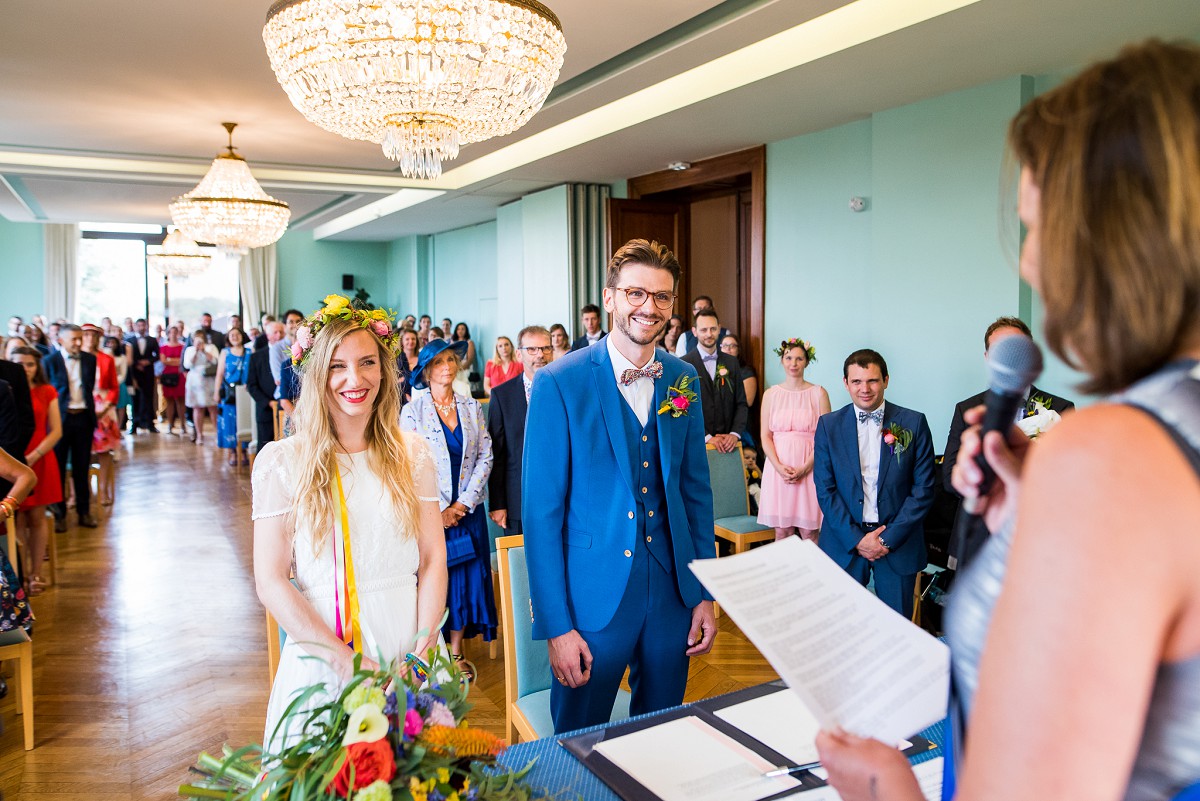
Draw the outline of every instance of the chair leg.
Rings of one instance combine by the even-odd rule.
[[[24,715],[24,700],[22,676],[22,661],[19,653],[16,668],[13,673],[13,690],[15,691],[16,711],[18,715]]]
[[[24,644],[19,662],[20,685],[19,692],[24,720],[24,746],[26,751],[34,749],[34,716],[33,693],[32,658],[32,643],[28,642]]]
[[[49,562],[48,576],[50,585],[57,585],[57,580],[56,576],[58,557],[58,550],[57,535],[52,525],[46,523],[48,530],[49,546],[48,548]],[[35,569],[35,573],[40,572]]]

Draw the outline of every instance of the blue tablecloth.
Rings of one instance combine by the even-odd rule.
[[[633,720],[647,719],[663,713],[654,713],[570,733],[515,745],[506,750],[499,761],[510,768],[519,768],[537,759],[526,779],[533,787],[546,790],[551,797],[564,793],[577,794],[585,801],[621,801],[616,794],[557,741],[565,736],[574,736],[582,732],[594,731]],[[911,757],[913,765],[945,755],[942,746],[948,741],[946,736],[948,721],[943,721],[921,732],[921,736],[940,747]]]

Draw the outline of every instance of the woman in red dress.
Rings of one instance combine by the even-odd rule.
[[[185,389],[185,381],[180,367],[184,350],[184,346],[181,340],[181,329],[176,326],[168,328],[167,342],[161,345],[159,349],[163,370],[159,380],[165,404],[165,417],[168,428],[167,433],[171,433],[176,419],[179,423],[181,436],[186,433],[186,415],[184,403]]]
[[[40,575],[45,556],[49,531],[46,515],[46,506],[62,501],[62,488],[54,446],[62,436],[62,429],[57,392],[48,382],[42,366],[40,353],[32,347],[21,347],[13,351],[13,360],[24,368],[29,382],[36,428],[29,444],[30,451],[25,454],[27,464],[34,470],[38,480],[34,490],[21,505],[16,521],[18,537],[24,542],[30,561],[27,571],[30,595],[37,595],[44,591],[46,584]]]

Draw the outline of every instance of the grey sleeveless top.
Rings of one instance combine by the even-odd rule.
[[[1142,739],[1124,798],[1128,801],[1168,800],[1189,786],[1200,783],[1200,655],[1180,662],[1159,665]],[[977,684],[981,653],[996,600],[1000,593],[1013,536],[1012,523],[991,537],[955,584],[946,619],[946,633],[952,652],[952,686],[951,717],[955,727],[955,743],[961,751],[963,724],[968,721]],[[1200,367],[1191,360],[1171,364],[1109,400],[1141,408],[1156,418],[1176,440],[1200,476]]]

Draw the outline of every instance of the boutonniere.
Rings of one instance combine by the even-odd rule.
[[[687,414],[691,404],[699,398],[690,387],[692,380],[688,375],[684,374],[679,377],[675,383],[667,388],[667,395],[657,411],[658,416],[669,412],[674,419]]]
[[[723,388],[727,385],[729,371],[725,365],[718,364],[716,369],[717,385],[719,388]]]
[[[1032,395],[1026,404],[1025,417],[1031,417],[1040,413],[1051,411],[1051,401],[1047,397],[1040,395]]]
[[[901,428],[897,423],[892,422],[884,429],[882,434],[883,442],[889,446],[891,451],[898,459],[907,450],[911,443],[913,436],[912,430]]]

